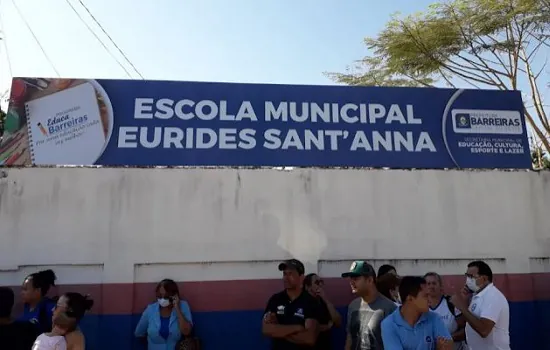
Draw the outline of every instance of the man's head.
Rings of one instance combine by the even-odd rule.
[[[12,310],[14,303],[14,293],[10,288],[4,287],[0,287],[0,318],[9,318],[11,315]]]
[[[429,311],[429,307],[427,293],[427,287],[425,279],[421,277],[415,276],[407,276],[402,278],[399,289],[399,292],[403,305],[416,311],[420,313],[424,313]]]
[[[429,296],[437,298],[437,297],[441,297],[443,293],[443,286],[442,279],[440,275],[434,272],[429,272],[424,275],[424,276],[427,286],[427,291]]]
[[[354,261],[351,265],[349,271],[341,274],[342,278],[349,278],[350,283],[352,292],[360,296],[364,296],[372,294],[377,291],[376,286],[376,273],[373,267],[365,261]]]
[[[283,272],[283,276],[284,288],[288,290],[293,290],[301,288],[303,284],[305,269],[303,263],[296,259],[291,259],[282,262],[279,264],[278,269]]]
[[[468,264],[468,268],[466,274],[466,286],[473,292],[477,292],[489,284],[493,282],[493,274],[491,269],[488,264],[482,261],[473,261]]]

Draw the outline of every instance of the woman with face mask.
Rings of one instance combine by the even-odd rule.
[[[135,331],[135,336],[139,338],[147,337],[148,350],[174,350],[182,338],[190,336],[193,327],[191,311],[187,302],[180,300],[178,285],[172,280],[168,279],[164,279],[156,286],[156,295],[157,301],[147,306],[141,317]]]

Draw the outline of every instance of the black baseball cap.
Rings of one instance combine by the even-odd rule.
[[[303,263],[296,259],[290,259],[282,262],[278,265],[278,269],[279,271],[283,271],[286,269],[293,269],[297,271],[302,276],[305,272],[305,268],[303,264]]]
[[[349,271],[349,272],[342,273],[342,275],[341,276],[345,278],[350,277],[360,277],[358,276],[372,277],[376,278],[376,273],[372,265],[365,261],[354,261],[351,265]]]

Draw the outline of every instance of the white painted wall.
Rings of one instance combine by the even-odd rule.
[[[0,284],[19,284],[25,274],[32,270],[47,266],[54,266],[62,283],[150,282],[168,276],[183,280],[217,280],[279,277],[275,262],[292,255],[306,261],[310,269],[318,269],[326,276],[337,276],[349,267],[349,261],[358,258],[373,260],[398,260],[400,274],[421,273],[435,268],[442,273],[463,273],[466,261],[475,258],[493,259],[495,273],[550,272],[547,261],[536,259],[550,255],[550,173],[482,171],[319,170],[160,169],[51,168],[2,169],[6,177],[0,178]]]

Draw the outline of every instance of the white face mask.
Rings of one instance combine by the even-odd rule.
[[[478,291],[480,287],[476,284],[476,282],[475,278],[471,277],[467,277],[466,281],[466,285],[472,292],[476,292]]]
[[[170,301],[167,299],[163,298],[159,298],[160,299],[157,299],[158,304],[162,307],[166,307],[170,305]]]

